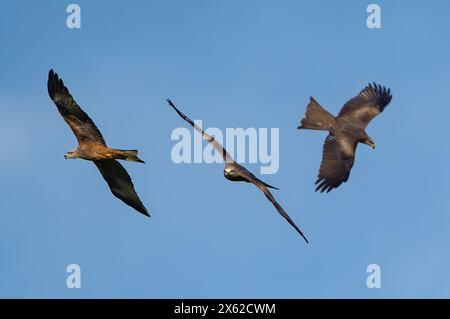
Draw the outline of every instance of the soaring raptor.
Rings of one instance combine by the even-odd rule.
[[[267,198],[274,206],[282,217],[286,219],[289,224],[300,234],[308,244],[308,241],[306,237],[275,199],[269,190],[269,188],[278,189],[262,181],[244,167],[234,161],[226,150],[214,137],[209,135],[199,127],[188,117],[179,110],[169,98],[167,101],[172,108],[178,113],[178,115],[192,126],[199,132],[206,141],[213,144],[214,148],[222,155],[225,162],[224,175],[225,178],[231,181],[241,181],[253,184],[262,191]]]
[[[64,157],[73,159],[80,158],[86,160],[92,161],[97,167],[109,186],[111,191],[116,197],[146,216],[150,216],[147,210],[142,203],[135,190],[131,179],[125,168],[116,160],[123,160],[144,163],[138,156],[138,150],[121,150],[109,148],[99,130],[89,116],[83,111],[70,94],[63,82],[53,70],[50,70],[48,76],[48,92],[50,97],[57,107],[58,110],[75,135],[78,141],[78,147],[66,153]]]
[[[355,158],[355,154],[358,143],[363,143],[368,145],[375,149],[375,144],[372,138],[364,131],[372,119],[382,112],[386,106],[390,103],[392,96],[390,90],[374,83],[367,86],[356,96],[349,100],[342,108],[337,117],[335,117],[326,110],[311,96],[305,115],[297,129],[321,130],[330,132],[324,143],[322,162],[316,183],[316,191],[324,192],[328,192],[337,187],[348,180]]]

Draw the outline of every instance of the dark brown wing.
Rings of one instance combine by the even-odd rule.
[[[178,109],[170,99],[166,99],[166,100],[169,104],[178,114],[178,115],[191,125],[196,130],[201,134],[202,134],[202,137],[210,143],[212,143],[214,147],[218,152],[222,154],[223,158],[226,163],[234,163],[234,161],[230,155],[222,145],[213,137],[209,135],[203,130],[199,127],[188,117]]]
[[[139,212],[147,216],[150,216],[147,210],[142,203],[137,194],[135,190],[131,179],[129,175],[125,169],[118,161],[114,160],[102,160],[100,161],[94,161],[94,163],[97,167],[110,188],[111,192],[118,198],[125,203],[135,209]]]
[[[372,119],[382,112],[386,106],[390,103],[392,96],[390,93],[390,89],[383,87],[374,83],[367,86],[355,97],[349,100],[343,107],[338,115],[338,118],[346,118],[352,121],[361,121],[364,127],[366,127]]]
[[[347,181],[349,177],[351,169],[354,163],[357,141],[352,138],[351,136],[345,135],[337,137],[336,135],[329,134],[325,141],[323,151],[322,161],[317,180],[315,184],[317,185],[316,191],[324,192],[324,191],[328,192],[335,188],[339,187],[343,183]]]
[[[304,240],[308,243],[308,241],[304,234],[276,200],[269,190],[266,186],[267,184],[257,178],[251,173],[244,169],[239,172],[248,182],[252,183],[260,189],[277,210],[280,215],[287,220],[288,223],[301,235]]]
[[[89,116],[83,111],[70,94],[63,82],[53,70],[49,71],[47,87],[49,95],[57,107],[59,112],[75,134],[79,144],[88,142],[97,144],[106,145],[103,137],[99,130]]]

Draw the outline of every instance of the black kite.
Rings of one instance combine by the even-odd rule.
[[[374,83],[367,86],[355,97],[349,100],[342,108],[337,117],[335,117],[326,110],[311,96],[305,115],[298,129],[324,130],[330,132],[324,143],[322,162],[316,183],[317,187],[315,191],[328,192],[337,187],[348,180],[355,158],[355,154],[358,143],[363,143],[375,148],[375,144],[365,131],[366,128],[372,119],[382,112],[386,106],[391,102],[392,97],[390,90]]]

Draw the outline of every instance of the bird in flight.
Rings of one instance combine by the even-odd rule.
[[[275,199],[268,188],[279,189],[262,181],[244,167],[234,161],[230,155],[226,150],[214,137],[209,135],[178,109],[170,99],[166,100],[172,108],[177,112],[179,116],[187,122],[196,130],[200,133],[205,140],[212,144],[216,150],[222,155],[225,162],[224,177],[229,180],[234,182],[241,181],[254,184],[257,188],[261,190],[267,198],[274,206],[282,217],[286,219],[289,224],[302,236],[304,240],[308,243],[307,239],[303,233]]]
[[[106,144],[104,139],[101,133],[89,116],[83,111],[70,94],[63,82],[53,70],[50,70],[48,76],[48,94],[57,107],[58,110],[75,135],[78,141],[78,147],[66,153],[64,157],[67,159],[74,159],[79,158],[93,162],[99,170],[113,194],[122,201],[144,215],[150,216],[147,210],[142,203],[135,190],[131,179],[125,168],[116,160],[121,160],[144,163],[138,156],[138,150],[122,150],[109,148]]]
[[[386,106],[391,102],[392,97],[390,90],[374,83],[367,86],[356,96],[349,100],[342,108],[337,117],[335,117],[326,110],[311,96],[305,115],[297,129],[307,129],[328,131],[329,133],[324,143],[322,161],[316,183],[316,191],[324,192],[328,192],[344,183],[348,180],[355,158],[355,154],[358,143],[364,143],[375,149],[375,144],[372,138],[368,136],[365,130],[372,119],[382,112]]]

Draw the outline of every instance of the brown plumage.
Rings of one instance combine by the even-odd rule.
[[[305,115],[300,124],[299,129],[323,130],[330,132],[324,144],[322,161],[316,183],[316,191],[324,192],[328,192],[337,187],[348,180],[355,158],[355,154],[358,143],[364,143],[375,149],[375,144],[365,131],[366,128],[372,119],[382,112],[386,106],[390,103],[392,96],[390,90],[374,83],[367,86],[356,96],[349,100],[342,108],[337,117],[335,117],[327,111],[311,96]]]
[[[179,110],[169,98],[167,101],[172,108],[176,111],[178,115],[182,118],[198,131],[206,141],[213,144],[214,148],[222,155],[225,162],[224,175],[225,178],[231,181],[241,181],[254,184],[259,189],[263,192],[266,197],[274,206],[282,217],[286,219],[289,224],[300,234],[308,244],[308,241],[306,237],[275,199],[268,188],[279,189],[262,181],[244,167],[234,161],[230,155],[222,145],[216,140],[199,127],[188,117]]]
[[[94,162],[110,188],[111,192],[118,198],[144,215],[150,216],[147,210],[140,200],[135,190],[131,179],[127,172],[117,160],[123,160],[144,163],[138,156],[138,150],[121,150],[109,148],[106,143],[101,133],[92,120],[81,108],[72,97],[63,82],[53,70],[50,70],[48,76],[48,94],[57,107],[58,110],[75,135],[78,141],[78,147],[75,149],[66,153],[64,158],[80,158]]]

